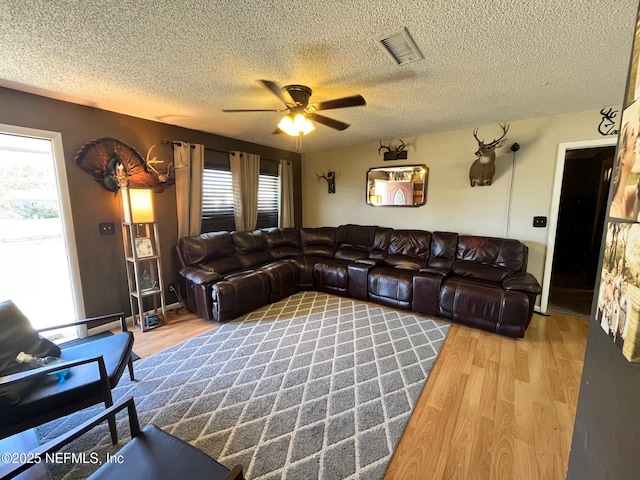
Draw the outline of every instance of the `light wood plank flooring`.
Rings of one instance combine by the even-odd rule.
[[[567,469],[587,336],[588,319],[558,314],[547,316],[535,314],[524,339],[515,340],[457,325],[453,325],[385,476],[385,480],[461,479],[512,480],[565,479]],[[166,326],[144,333],[135,330],[134,351],[143,358],[218,326],[215,322],[207,322],[185,311],[168,315]]]
[[[586,343],[588,319],[557,314],[547,317],[535,314],[523,340],[509,339],[456,325],[452,327],[389,467],[385,479],[492,479],[565,479],[567,469]]]

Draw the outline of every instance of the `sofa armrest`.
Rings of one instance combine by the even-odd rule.
[[[211,284],[221,280],[225,277],[217,272],[208,271],[197,267],[189,266],[184,268],[179,271],[180,275],[191,282],[196,285],[202,285]]]
[[[542,291],[541,287],[534,276],[532,274],[525,272],[519,272],[507,276],[502,283],[502,287],[506,290],[512,290],[521,291],[525,293],[536,295],[540,295]]]
[[[425,273],[439,276],[444,277],[448,275],[450,271],[451,270],[446,268],[430,267],[424,267],[419,270],[420,273]]]

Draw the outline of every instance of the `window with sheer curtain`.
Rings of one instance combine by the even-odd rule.
[[[235,227],[233,208],[233,194],[231,173],[227,165],[205,163],[203,178],[202,213],[202,233],[223,230],[233,231]],[[277,172],[277,162],[262,159],[261,164],[261,172],[259,177],[258,198],[258,211],[257,228],[278,227],[279,179]]]

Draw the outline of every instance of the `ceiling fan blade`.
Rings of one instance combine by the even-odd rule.
[[[295,101],[291,96],[288,91],[282,89],[279,85],[272,81],[266,80],[261,79],[260,82],[280,99],[284,103],[289,107],[297,105]]]
[[[272,132],[272,134],[276,135],[274,134],[279,134],[283,133],[281,129],[277,128]]]
[[[282,112],[287,110],[285,109],[280,109],[282,110],[274,109],[223,109],[222,112]]]
[[[340,108],[357,106],[366,105],[366,100],[360,95],[356,95],[352,96],[322,102],[315,103],[309,106],[317,110],[323,110]]]
[[[350,126],[349,124],[333,119],[320,115],[313,113],[308,113],[307,118],[332,128],[339,130],[344,130]]]

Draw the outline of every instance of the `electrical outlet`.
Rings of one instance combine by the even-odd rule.
[[[112,235],[116,232],[115,231],[114,223],[110,222],[101,222],[103,223],[99,223],[99,229],[100,235]]]
[[[533,227],[539,228],[543,228],[547,226],[547,217],[543,216],[537,216],[533,217]]]

